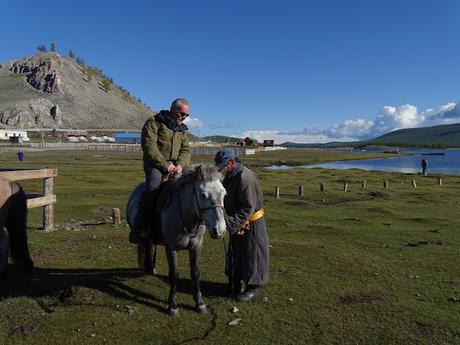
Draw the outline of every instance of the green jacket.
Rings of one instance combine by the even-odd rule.
[[[169,116],[169,111],[163,110],[146,121],[142,129],[141,142],[143,153],[144,170],[146,172],[152,168],[156,168],[163,172],[166,172],[167,161],[172,161],[175,165],[179,164],[186,168],[190,163],[191,157],[189,141],[188,128],[185,124],[179,125],[175,124]]]

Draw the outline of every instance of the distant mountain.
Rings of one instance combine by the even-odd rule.
[[[397,130],[367,141],[368,144],[375,145],[398,146],[402,147],[406,146],[411,147],[417,146],[418,147],[428,147],[433,148],[440,147],[460,147],[460,123],[457,124],[443,125],[428,127],[405,129]]]
[[[81,61],[77,62],[70,58],[61,56],[54,52],[47,52],[17,60],[13,60],[0,64],[0,127],[27,128],[66,128],[85,129],[89,128],[140,129],[147,118],[155,113],[138,99],[134,98],[127,90],[120,86],[115,85],[110,77],[106,76],[99,68],[86,66]]]
[[[215,143],[228,144],[241,143],[244,141],[240,138],[227,136],[217,135],[213,135],[215,136],[206,136],[201,138],[201,140],[206,141],[211,141]]]
[[[321,147],[326,148],[347,147],[362,148],[368,146],[381,146],[404,147],[444,148],[456,147],[460,148],[460,123],[456,124],[442,125],[427,127],[405,129],[397,130],[369,140],[350,142],[333,142],[321,144],[310,144],[294,143],[288,142],[281,144],[281,146],[290,147],[306,148],[311,147]]]

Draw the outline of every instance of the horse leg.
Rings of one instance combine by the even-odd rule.
[[[205,306],[200,289],[200,285],[199,281],[200,277],[199,261],[201,250],[201,246],[197,245],[192,247],[189,251],[190,261],[190,272],[193,286],[193,290],[194,298],[196,305],[196,310],[201,313],[207,312],[206,304]]]
[[[27,200],[25,194],[22,189],[18,184],[12,184],[12,190],[13,194],[11,197],[11,202],[8,214],[6,220],[6,226],[8,233],[10,244],[10,252],[13,263],[21,265],[24,269],[30,271],[33,267],[33,262],[30,255],[27,238]]]
[[[166,253],[168,262],[169,270],[169,275],[170,291],[168,301],[168,311],[170,315],[174,316],[178,316],[178,306],[176,298],[176,294],[179,275],[177,269],[177,251],[166,245]]]
[[[142,239],[142,243],[143,249],[138,253],[143,253],[143,269],[146,274],[154,274],[156,273],[155,268],[156,250],[156,246],[155,249],[155,255],[154,257],[153,248],[153,242],[148,239]],[[142,255],[140,258],[138,255],[138,260],[142,259]]]
[[[8,237],[7,237],[2,228],[0,228],[0,277],[6,274],[8,265],[9,245]]]

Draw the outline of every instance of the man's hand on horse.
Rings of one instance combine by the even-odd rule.
[[[177,164],[175,168],[175,172],[177,175],[181,175],[183,171],[183,169],[182,165],[178,164],[178,166]]]
[[[176,171],[176,169],[175,165],[171,162],[169,162],[166,168],[168,173],[169,174],[170,174]]]

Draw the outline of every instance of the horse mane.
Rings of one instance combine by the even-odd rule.
[[[181,185],[185,183],[200,181],[209,182],[222,179],[222,175],[217,168],[211,165],[203,164],[199,165],[192,165],[182,173],[183,174],[176,179],[177,183]]]

